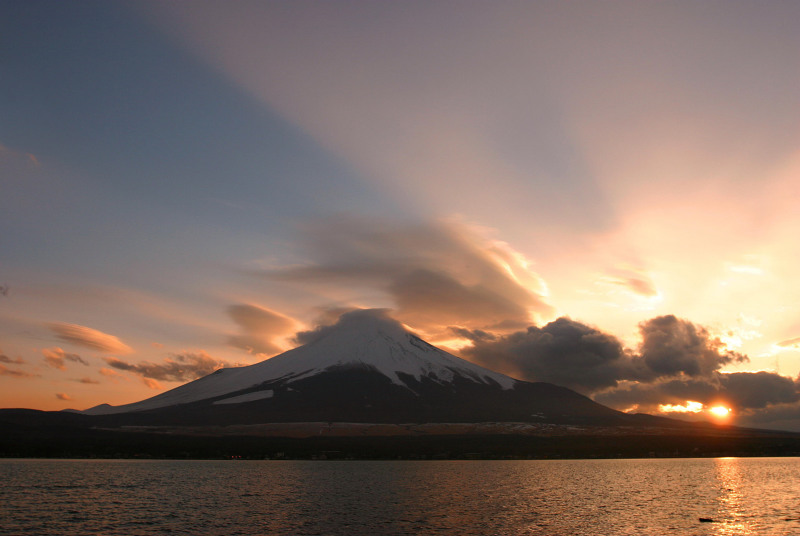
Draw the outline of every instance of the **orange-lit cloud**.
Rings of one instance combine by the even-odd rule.
[[[112,353],[117,354],[125,354],[133,352],[132,348],[124,343],[115,336],[82,325],[63,323],[51,323],[47,326],[55,333],[57,337],[63,341],[90,349],[95,351]]]
[[[112,357],[103,358],[111,368],[134,373],[146,379],[175,382],[184,382],[193,380],[209,374],[221,368],[234,365],[226,361],[213,358],[204,351],[173,353],[161,363],[153,363],[145,361],[137,363],[132,363]]]
[[[0,365],[0,376],[3,376],[19,378],[30,378],[39,377],[39,375],[32,374],[27,372],[8,368],[1,364]]]
[[[23,359],[19,357],[13,358],[10,357],[4,354],[0,351],[0,363],[13,364],[18,365],[23,364],[25,363]]]
[[[160,390],[164,387],[157,381],[151,378],[146,377],[142,377],[142,382],[150,389],[156,390]]]
[[[79,379],[73,380],[79,383],[92,385],[93,384],[100,384],[100,381],[96,379],[89,377],[84,377]]]
[[[42,354],[44,357],[47,364],[52,367],[61,370],[66,370],[66,361],[79,363],[85,366],[89,366],[89,363],[82,358],[77,354],[64,352],[64,350],[58,347],[47,349],[43,349]]]
[[[281,314],[253,304],[238,304],[227,307],[227,313],[240,328],[241,333],[228,336],[228,345],[243,349],[253,354],[267,356],[272,356],[286,349],[279,343],[281,339],[288,337],[297,330],[297,324],[293,319]]]
[[[601,277],[601,281],[607,283],[621,287],[637,295],[647,298],[652,298],[659,295],[658,290],[652,280],[647,275],[642,273],[623,272],[612,276]]]
[[[703,411],[704,407],[702,403],[694,401],[686,401],[686,404],[662,404],[658,406],[659,413],[699,413]]]
[[[778,346],[786,348],[800,348],[800,337],[796,337],[798,338],[794,338],[782,341],[776,344],[778,345]]]
[[[64,401],[68,401],[72,400],[71,396],[65,393],[56,393],[55,395],[57,399]]]

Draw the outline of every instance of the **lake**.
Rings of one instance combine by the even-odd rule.
[[[223,535],[548,535],[800,535],[800,458],[722,458],[704,459],[480,461],[258,461],[0,460],[0,534],[38,534],[161,535],[172,534]]]

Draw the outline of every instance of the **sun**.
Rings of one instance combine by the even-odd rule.
[[[710,413],[719,418],[725,418],[729,416],[731,410],[729,408],[722,406],[714,406],[709,409]]]

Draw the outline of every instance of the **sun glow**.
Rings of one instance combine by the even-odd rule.
[[[659,411],[663,413],[697,413],[701,412],[703,408],[703,404],[699,402],[693,401],[687,401],[685,405],[675,405],[669,404],[659,405]]]
[[[725,419],[729,417],[731,413],[731,409],[721,405],[710,407],[695,401],[688,401],[683,405],[674,405],[670,404],[660,405],[658,409],[662,413],[693,413],[697,414],[705,412],[718,419]]]
[[[722,406],[715,406],[711,408],[708,411],[716,417],[721,418],[727,418],[730,414],[731,410],[729,408]]]

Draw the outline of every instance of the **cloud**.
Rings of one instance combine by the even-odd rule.
[[[155,390],[159,390],[163,389],[162,385],[154,379],[146,377],[142,377],[142,382],[149,388]]]
[[[798,338],[794,338],[782,341],[776,344],[779,345],[777,346],[788,348],[800,348],[800,337],[796,337]]]
[[[341,295],[344,291],[354,302],[361,296],[375,296],[376,290],[395,304],[394,316],[403,322],[429,333],[444,332],[450,324],[472,329],[519,329],[538,319],[552,315],[553,309],[545,300],[547,288],[537,274],[530,270],[528,261],[505,243],[489,239],[478,229],[454,221],[404,226],[371,219],[340,216],[306,227],[301,240],[310,258],[306,264],[266,270],[262,275],[273,280],[319,285],[326,290]]]
[[[67,394],[65,393],[56,393],[56,398],[63,401],[69,401],[73,399]]]
[[[712,337],[705,328],[668,314],[639,323],[641,341],[637,352],[626,349],[617,338],[585,324],[563,317],[541,327],[529,326],[526,330],[500,336],[490,332],[451,327],[451,332],[471,340],[473,344],[460,350],[464,357],[484,366],[524,380],[549,382],[569,387],[588,394],[615,387],[622,381],[635,381],[651,383],[661,378],[687,377],[708,377],[727,364],[747,360],[745,356],[728,350],[720,340]]]
[[[657,412],[658,405],[667,403],[674,404],[683,404],[688,400],[694,400],[707,405],[722,404],[732,408],[739,414],[750,415],[769,407],[800,402],[800,385],[790,378],[766,371],[754,372],[720,373],[715,371],[707,376],[694,378],[686,377],[658,381],[651,383],[629,383],[617,389],[598,394],[594,398],[599,402],[620,409],[636,404],[642,412]]]
[[[112,368],[134,373],[146,379],[162,381],[181,382],[190,381],[207,375],[221,368],[233,366],[232,364],[223,360],[215,359],[202,350],[195,352],[186,352],[173,354],[169,357],[165,358],[163,363],[152,363],[145,361],[138,363],[131,363],[112,357],[104,358],[105,362]],[[146,382],[150,386],[154,384]]]
[[[470,323],[475,316],[480,316],[482,325],[495,326],[508,319],[516,319],[523,326],[529,318],[527,307],[516,297],[504,295],[483,284],[467,285],[446,272],[439,272],[427,269],[417,269],[407,273],[397,274],[387,288],[398,306],[397,315],[421,326],[444,325],[466,321]],[[467,311],[472,312],[469,319],[464,318]]]
[[[9,161],[19,163],[24,163],[34,167],[39,167],[40,163],[37,157],[33,153],[16,150],[1,144],[0,145],[0,162],[5,161]]]
[[[449,329],[452,333],[458,337],[468,340],[472,342],[493,341],[497,339],[496,335],[490,332],[482,330],[471,330],[464,328],[451,326]]]
[[[47,326],[54,332],[57,337],[63,341],[87,348],[92,350],[117,354],[125,354],[133,352],[132,348],[125,344],[116,337],[91,328],[75,324],[61,323],[51,323]]]
[[[290,318],[281,314],[256,305],[248,304],[236,304],[228,307],[227,312],[234,322],[239,326],[241,333],[228,336],[228,344],[237,348],[243,349],[253,354],[259,354],[270,356],[279,353],[284,349],[274,341],[287,336],[296,331],[296,322]]]
[[[88,377],[84,377],[79,379],[73,380],[79,383],[86,384],[100,384],[100,381],[93,378]]]
[[[658,290],[653,282],[646,276],[642,274],[624,274],[617,276],[602,277],[601,281],[621,287],[637,295],[647,298],[652,298],[659,295]]]
[[[748,361],[746,356],[725,349],[724,344],[718,339],[711,337],[707,330],[688,321],[680,319],[672,315],[665,315],[640,323],[639,328],[643,340],[638,350],[648,370],[658,376],[671,376],[682,373],[692,376],[707,375],[729,363]]]
[[[371,319],[376,323],[388,326],[392,329],[405,329],[396,319],[392,318],[388,309],[353,309],[342,312],[333,322],[322,324],[311,330],[298,332],[295,336],[295,341],[300,344],[306,344],[314,342],[325,336],[329,333],[348,326],[362,326],[365,319]]]
[[[523,380],[548,382],[569,387],[586,393],[618,385],[618,381],[633,376],[633,362],[627,357],[619,340],[587,325],[562,317],[540,328],[532,327],[501,337],[496,337],[480,332],[470,332],[474,345],[461,350],[465,357],[485,367],[503,372]]]
[[[28,378],[39,377],[39,375],[36,375],[22,371],[10,369],[1,364],[0,365],[0,376],[6,376],[20,378]]]
[[[19,364],[24,364],[24,360],[23,359],[18,357],[16,358],[12,358],[0,352],[0,363],[14,364],[21,365]]]
[[[79,363],[85,366],[89,366],[89,363],[79,356],[78,354],[68,353],[59,347],[56,347],[48,349],[43,349],[42,353],[47,364],[52,367],[61,370],[65,370],[66,366],[65,362],[67,361]]]
[[[731,402],[735,407],[750,409],[762,409],[770,405],[789,403],[800,401],[800,385],[791,379],[771,372],[762,371],[753,373],[744,372],[740,373],[721,374],[721,384],[725,398]]]
[[[737,422],[742,425],[764,428],[778,429],[783,430],[790,430],[800,432],[800,403],[786,403],[771,405],[764,408],[748,412],[738,418]]]

